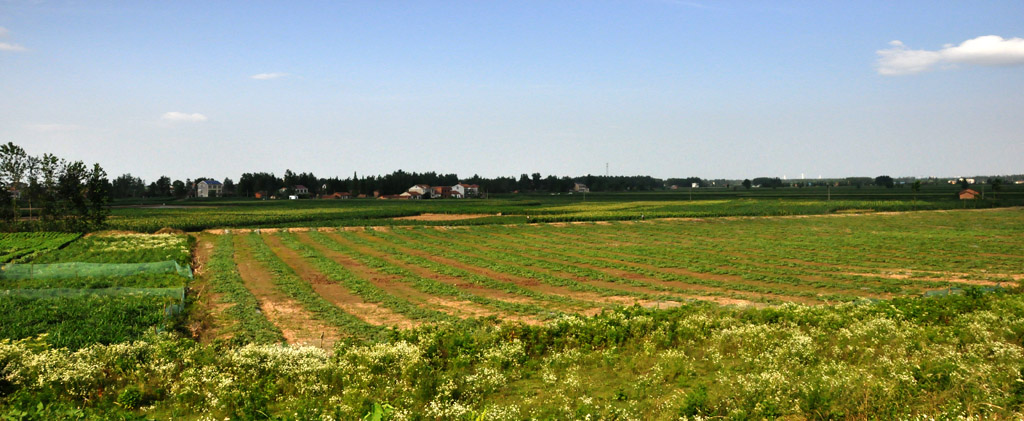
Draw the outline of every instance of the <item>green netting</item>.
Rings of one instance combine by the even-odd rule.
[[[15,295],[30,298],[69,297],[97,295],[141,295],[164,296],[176,298],[183,301],[185,293],[185,287],[153,288],[137,288],[115,287],[113,288],[79,289],[69,288],[29,289],[16,289],[0,290],[0,295]]]
[[[14,289],[0,290],[0,299],[6,296],[14,296],[32,299],[44,299],[62,297],[87,299],[98,296],[123,296],[140,295],[171,298],[163,307],[164,314],[168,316],[180,313],[184,310],[186,287],[150,288],[136,288],[114,287],[112,288],[80,289],[64,288],[30,289]]]
[[[8,264],[0,268],[0,279],[62,279],[88,277],[116,277],[150,273],[151,274],[175,273],[189,279],[193,277],[190,265],[182,265],[174,261],[164,261],[162,262],[138,263],[90,263],[76,262],[41,264]]]

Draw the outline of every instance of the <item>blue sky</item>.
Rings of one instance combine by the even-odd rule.
[[[33,154],[48,152],[103,165],[112,176],[129,172],[151,181],[159,176],[236,178],[244,171],[311,171],[322,177],[388,173],[396,169],[492,176],[537,172],[559,175],[604,174],[606,162],[613,175],[698,176],[706,178],[892,176],[945,176],[1021,173],[1024,148],[1024,2],[859,1],[855,2],[658,1],[416,2],[93,2],[0,0],[0,141],[17,143]]]

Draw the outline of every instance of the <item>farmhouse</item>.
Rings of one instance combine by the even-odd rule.
[[[435,186],[431,188],[430,198],[437,198],[450,197],[450,193],[452,192],[452,188],[448,186]]]
[[[425,195],[429,193],[431,189],[430,185],[422,184],[418,184],[409,188],[407,192],[412,192],[417,193],[420,195]]]
[[[399,195],[400,198],[407,199],[422,199],[423,195],[423,194],[413,191],[408,191]]]
[[[574,183],[573,191],[576,192],[580,192],[584,193],[589,192],[589,188],[584,184],[580,183]]]
[[[306,186],[302,185],[297,185],[293,186],[293,188],[295,195],[301,196],[305,195],[309,195],[309,190]]]
[[[336,192],[330,195],[323,196],[322,199],[350,199],[351,197],[350,193],[346,192]]]
[[[223,190],[223,185],[219,181],[213,180],[203,180],[196,184],[196,196],[201,198],[214,197],[221,197]]]
[[[966,189],[958,192],[959,199],[964,200],[973,200],[979,198],[980,193],[972,189]]]

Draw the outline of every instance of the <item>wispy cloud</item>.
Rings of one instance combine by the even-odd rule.
[[[889,43],[891,48],[877,51],[878,58],[877,65],[878,73],[884,75],[903,75],[919,73],[943,64],[966,64],[986,66],[1007,66],[1024,64],[1024,39],[1020,38],[1005,39],[995,35],[987,35],[965,41],[958,45],[947,44],[941,49],[933,51],[929,50],[912,50],[900,41],[896,40]]]
[[[209,120],[205,115],[198,113],[192,113],[172,112],[168,112],[161,115],[161,120],[175,122],[201,122]]]
[[[21,52],[28,50],[24,47],[17,44],[5,42],[0,42],[0,51],[15,52]],[[0,38],[4,38],[8,36],[9,32],[6,28],[0,27]]]
[[[83,129],[82,126],[74,124],[30,124],[25,126],[28,129],[36,132],[45,133],[56,133],[77,131]]]
[[[251,76],[252,79],[259,80],[267,80],[279,78],[288,76],[288,73],[262,73],[256,74]]]

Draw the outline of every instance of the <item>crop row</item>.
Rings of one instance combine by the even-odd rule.
[[[33,254],[42,253],[50,250],[59,248],[79,238],[82,234],[74,233],[38,232],[21,232],[17,233],[0,233],[0,264],[14,262],[24,258],[30,258]]]

